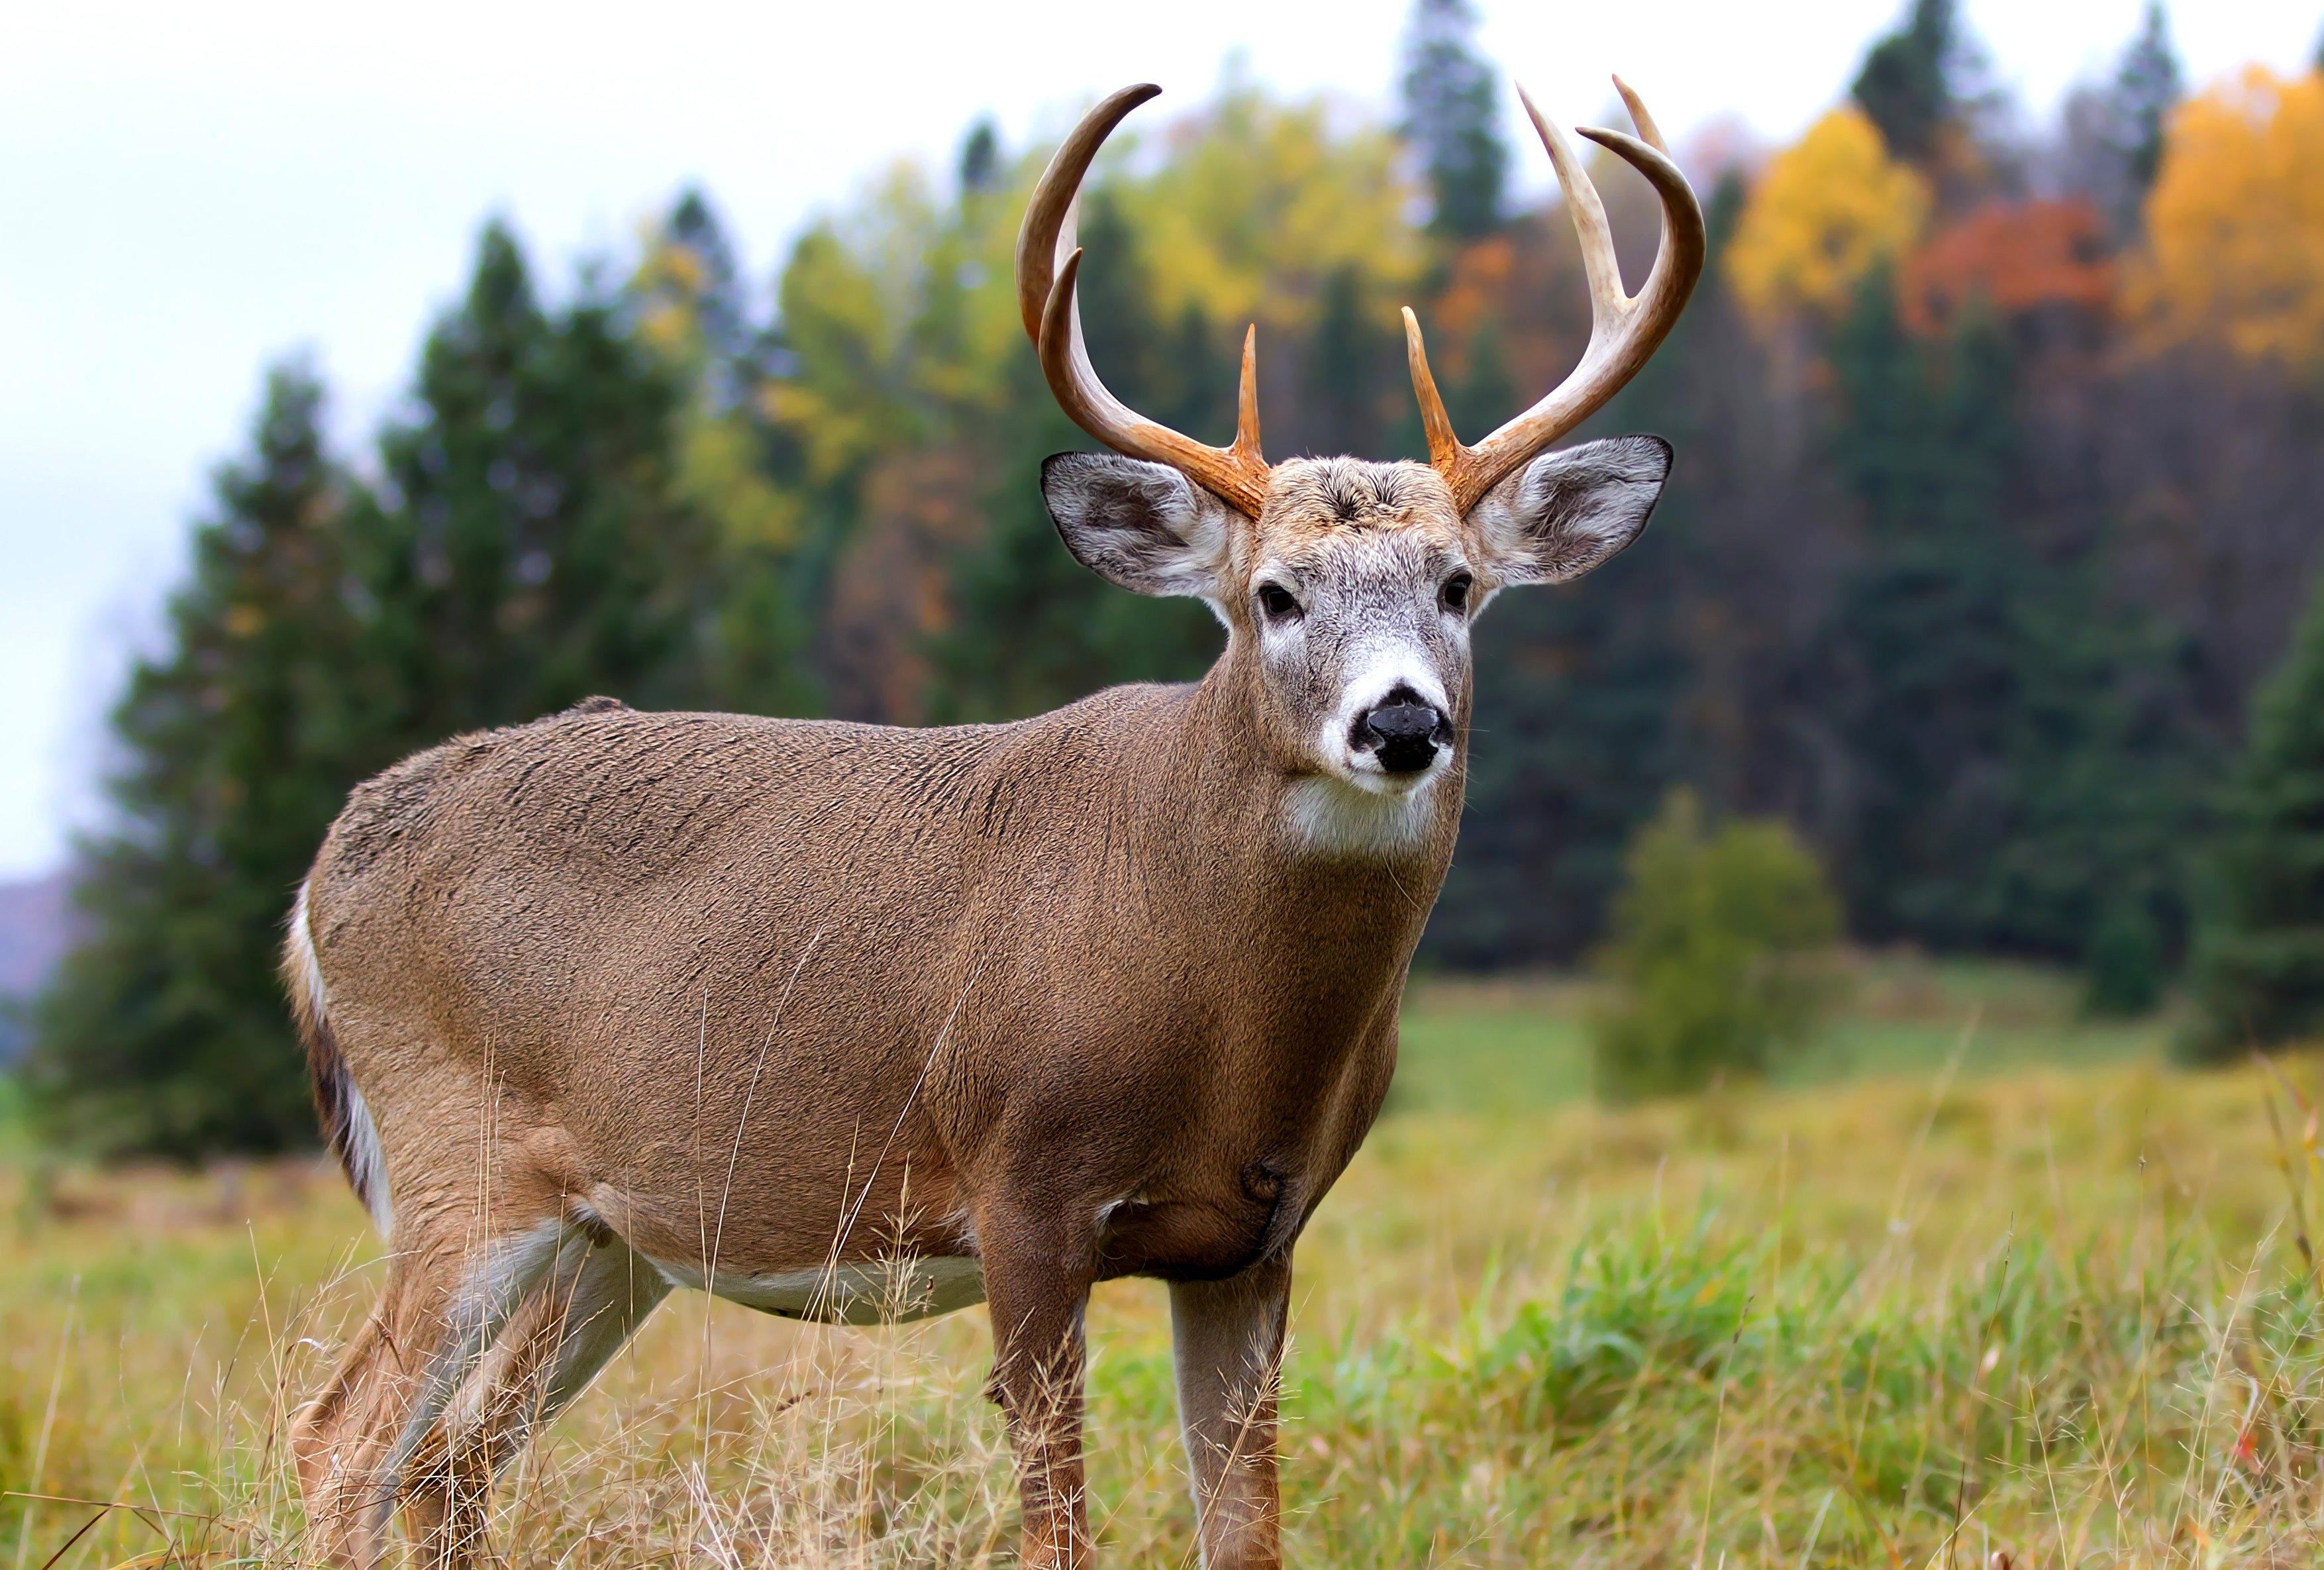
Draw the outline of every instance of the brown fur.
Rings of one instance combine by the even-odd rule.
[[[1537,490],[1570,503],[1550,539],[1501,503],[1492,546],[1426,468],[1330,461],[1283,465],[1255,524],[1146,467],[1065,465],[1050,497],[1076,554],[1119,579],[1209,596],[1230,627],[1226,651],[1200,684],[1119,688],[1018,724],[922,730],[704,714],[641,714],[602,700],[522,726],[455,738],[360,786],[329,834],[302,892],[285,961],[328,1131],[375,1214],[392,1207],[391,1276],[379,1306],[293,1436],[304,1492],[327,1559],[368,1566],[399,1498],[432,1562],[464,1564],[475,1550],[492,1477],[531,1426],[570,1399],[676,1279],[805,1316],[852,1317],[841,1272],[900,1260],[973,1260],[995,1328],[994,1384],[1019,1452],[1027,1565],[1086,1562],[1079,1433],[1083,1308],[1092,1282],[1133,1273],[1172,1281],[1184,1423],[1211,1567],[1277,1565],[1273,1399],[1295,1241],[1378,1114],[1395,1065],[1397,1007],[1409,961],[1449,864],[1461,808],[1470,699],[1468,620],[1442,586],[1473,570],[1480,590],[1620,548],[1645,521],[1668,449],[1607,443],[1546,461]],[[1346,779],[1344,707],[1387,650],[1441,689],[1452,751],[1424,790]],[[1317,790],[1335,813],[1406,803],[1397,835],[1339,842],[1313,830]],[[1295,586],[1307,606],[1296,627],[1263,626],[1253,599],[1265,584]],[[1625,497],[1612,523],[1572,499]],[[774,1302],[775,1285],[806,1279],[825,1289]]]

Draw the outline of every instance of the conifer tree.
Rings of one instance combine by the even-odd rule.
[[[274,1150],[312,1140],[305,1084],[274,978],[274,954],[291,892],[345,793],[368,716],[340,681],[351,629],[343,610],[337,531],[353,485],[326,456],[320,431],[321,387],[295,364],[272,373],[247,454],[217,472],[210,516],[195,531],[189,578],[169,605],[166,650],[138,663],[113,716],[122,760],[109,782],[112,820],[82,851],[78,898],[87,932],[38,1004],[29,1077],[51,1126],[62,1139],[107,1153],[145,1152],[187,1159],[219,1149]]]
[[[2282,663],[2254,701],[2249,740],[2232,790],[2213,867],[2213,901],[2200,944],[2197,976],[2202,1018],[2191,1046],[2201,1057],[2229,1057],[2249,1047],[2269,1047],[2324,1033],[2324,585],[2319,586]]]
[[[351,549],[364,611],[357,661],[381,716],[379,762],[458,731],[529,719],[600,692],[650,706],[696,699],[705,687],[704,639],[715,560],[710,521],[683,494],[675,449],[681,394],[671,375],[622,330],[612,302],[588,298],[553,314],[539,304],[521,251],[503,226],[484,230],[467,296],[430,334],[414,394],[419,416],[382,437],[383,496],[350,518]]]
[[[1496,114],[1497,97],[1491,69],[1474,47],[1477,17],[1470,0],[1416,0],[1406,43],[1402,88],[1404,136],[1420,155],[1434,200],[1433,232],[1457,241],[1475,238],[1494,229],[1500,222],[1509,155]]]
[[[1938,151],[1941,134],[1956,112],[1950,70],[1958,44],[1959,28],[1954,0],[1914,0],[1904,23],[1873,45],[1851,88],[1851,95],[1878,127],[1894,157],[1926,163]]]
[[[686,502],[707,516],[713,527],[715,564],[702,701],[724,708],[797,715],[815,709],[804,646],[813,614],[804,601],[807,575],[799,570],[803,511],[794,485],[798,465],[761,397],[770,374],[770,343],[753,323],[731,243],[715,212],[701,191],[688,190],[678,201],[631,282],[624,314],[682,393],[676,426],[678,485]]]
[[[1837,729],[1852,765],[1847,872],[1851,908],[1867,937],[1912,939],[1941,949],[1983,949],[2097,962],[2098,926],[2118,955],[2125,920],[2175,921],[2180,884],[2171,846],[2183,823],[2185,735],[2156,714],[2177,678],[2169,640],[2107,599],[2096,561],[2043,559],[2014,512],[2024,494],[2016,352],[1990,312],[1969,311],[1946,342],[1926,345],[1903,329],[1887,281],[1872,280],[1831,350],[1841,397],[1831,455],[1864,511],[1864,554],[1841,587],[1824,665],[1840,675]]]
[[[1342,267],[1326,278],[1305,362],[1306,395],[1304,408],[1313,450],[1385,458],[1384,390],[1392,385],[1394,362],[1383,353],[1393,341],[1378,328],[1379,313],[1369,308],[1360,278],[1353,267]]]
[[[2161,166],[2169,115],[2184,93],[2183,73],[2169,36],[2168,19],[2161,0],[2150,0],[2140,33],[2124,53],[2113,86],[2113,97],[2129,184],[2139,199],[2151,189]]]
[[[1000,146],[997,128],[989,115],[978,120],[963,142],[958,160],[957,177],[961,190],[969,193],[981,193],[996,187],[1000,179]]]

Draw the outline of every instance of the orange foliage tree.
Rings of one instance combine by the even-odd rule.
[[[1941,331],[1973,299],[2012,317],[2053,306],[2089,312],[2103,310],[2112,296],[2115,272],[2106,251],[2105,223],[2087,201],[1991,201],[1941,232],[1904,261],[1898,276],[1904,318],[1917,333]]]

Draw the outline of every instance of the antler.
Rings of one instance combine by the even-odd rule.
[[[1080,321],[1075,284],[1083,254],[1075,243],[1077,197],[1085,172],[1110,133],[1130,111],[1160,93],[1158,87],[1143,83],[1116,91],[1092,110],[1065,140],[1036,185],[1020,230],[1016,262],[1020,315],[1038,350],[1047,380],[1064,411],[1089,434],[1122,454],[1173,466],[1250,517],[1257,517],[1265,500],[1270,470],[1260,451],[1255,365],[1255,327],[1247,331],[1242,355],[1236,437],[1228,448],[1213,448],[1147,419],[1119,402],[1100,380],[1089,361]]]
[[[1653,185],[1663,203],[1661,237],[1652,271],[1637,297],[1626,296],[1602,203],[1564,139],[1545,119],[1521,86],[1518,95],[1553,162],[1578,236],[1591,296],[1592,331],[1581,362],[1564,382],[1537,403],[1471,448],[1458,440],[1428,368],[1421,330],[1411,309],[1403,309],[1409,367],[1434,467],[1443,476],[1464,513],[1501,479],[1591,415],[1635,375],[1675,323],[1704,266],[1705,224],[1697,200],[1642,102],[1618,77],[1614,81],[1639,134],[1636,138],[1613,130],[1580,127],[1580,134],[1622,157]]]

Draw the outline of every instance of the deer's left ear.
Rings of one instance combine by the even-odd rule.
[[[1656,503],[1672,463],[1672,448],[1660,437],[1638,435],[1604,439],[1543,455],[1495,486],[1471,511],[1467,521],[1472,541],[1495,577],[1504,585],[1565,582],[1590,572],[1628,545],[1641,532]]]

